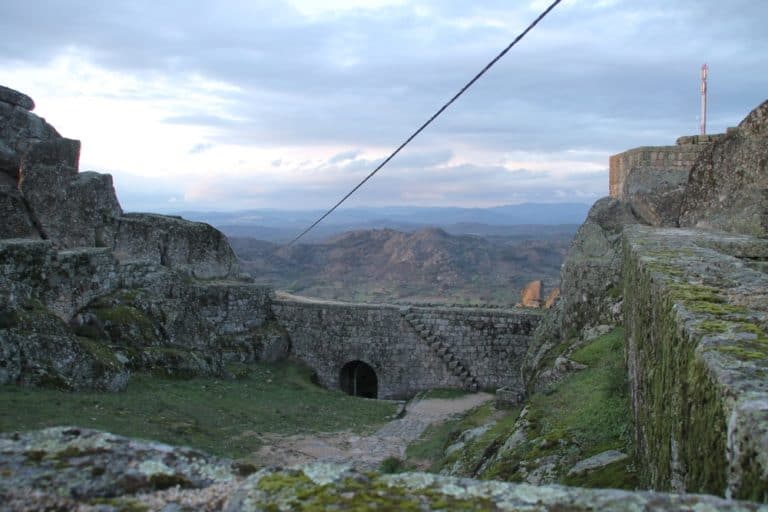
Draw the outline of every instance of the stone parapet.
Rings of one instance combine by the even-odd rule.
[[[703,492],[759,501],[768,501],[768,319],[768,275],[761,264],[768,259],[768,241],[750,237],[686,229],[657,229],[641,226],[629,226],[624,233],[624,310],[627,341],[627,356],[635,425],[637,461],[642,485],[681,492]]]
[[[609,157],[609,193],[612,198],[624,199],[624,186],[626,179],[630,172],[637,168],[668,170],[690,170],[704,145],[696,142],[682,145],[670,146],[639,147]]]

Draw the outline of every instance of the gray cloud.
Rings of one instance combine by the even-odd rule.
[[[328,17],[306,18],[285,2],[275,0],[255,2],[189,0],[183,4],[142,0],[104,2],[28,0],[4,2],[0,9],[0,69],[19,63],[42,65],[73,49],[94,64],[143,78],[161,75],[179,83],[195,75],[237,87],[221,93],[228,111],[210,115],[204,108],[166,118],[165,123],[212,127],[210,142],[257,146],[333,144],[341,147],[396,146],[498,51],[536,14],[534,9],[504,0],[426,0],[415,5],[344,11]],[[764,73],[768,42],[768,3],[751,0],[659,0],[600,2],[574,0],[564,3],[419,139],[421,150],[405,152],[360,195],[375,201],[404,197],[405,173],[435,180],[429,193],[446,201],[482,201],[540,194],[574,191],[589,196],[604,192],[605,176],[574,174],[573,182],[548,184],[527,175],[514,182],[503,168],[445,169],[453,153],[462,147],[493,153],[528,151],[548,155],[576,149],[610,153],[639,145],[672,143],[677,136],[696,131],[698,68],[704,60],[710,63],[711,118],[714,131],[736,123],[768,95],[768,74]],[[353,149],[332,157],[326,164],[342,177],[370,171],[377,162],[361,159]],[[449,190],[449,184],[461,183],[466,175],[465,191]],[[348,186],[338,180],[333,193]],[[495,23],[471,23],[485,19]]]

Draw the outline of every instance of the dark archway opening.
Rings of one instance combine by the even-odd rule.
[[[350,395],[376,399],[378,396],[378,385],[376,373],[371,366],[362,361],[356,360],[345,364],[342,368],[340,374],[340,385],[342,390]]]

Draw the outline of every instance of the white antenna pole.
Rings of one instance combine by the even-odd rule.
[[[701,66],[701,103],[700,126],[700,135],[706,135],[707,109],[707,86],[708,70],[708,66],[706,63]]]

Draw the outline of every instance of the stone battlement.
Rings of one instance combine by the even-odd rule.
[[[626,194],[624,185],[627,177],[632,170],[642,168],[658,170],[687,171],[692,167],[701,150],[706,146],[722,138],[726,134],[712,134],[708,135],[701,135],[685,136],[678,138],[675,146],[647,146],[635,148],[609,157],[609,196],[619,199],[624,199]]]

